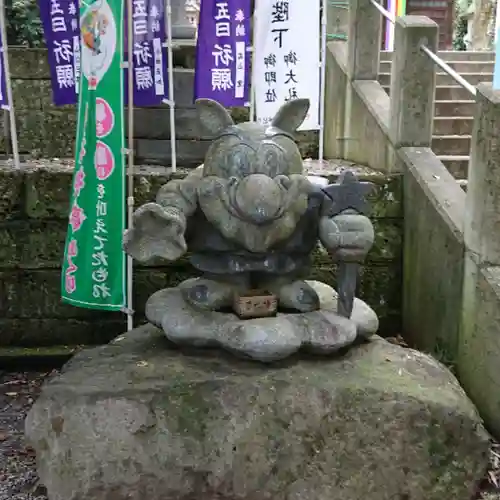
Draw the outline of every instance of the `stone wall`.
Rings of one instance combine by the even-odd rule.
[[[433,352],[450,364],[456,364],[458,354],[462,301],[462,287],[464,272],[464,254],[463,219],[465,204],[465,193],[445,167],[428,148],[402,148],[399,152],[399,158],[406,171],[404,178],[404,203],[405,223],[404,240],[403,330],[407,339],[413,344],[429,352]]]
[[[59,162],[44,165],[32,163],[19,172],[3,165],[0,169],[0,346],[43,346],[88,344],[105,342],[123,331],[126,325],[124,314],[93,311],[62,304],[60,300],[60,268],[65,237],[72,168]],[[399,331],[400,315],[400,267],[402,216],[399,178],[367,172],[360,177],[368,178],[378,186],[372,197],[373,213],[377,239],[362,274],[359,295],[376,309],[381,318],[381,332],[391,336]],[[178,262],[150,267],[136,266],[134,278],[134,307],[137,311],[136,321],[141,323],[144,304],[149,295],[161,288],[172,285],[195,274],[185,258]],[[135,198],[137,206],[153,199],[160,185],[168,180],[164,167],[150,167],[137,168]],[[335,270],[328,256],[317,250],[311,277],[335,285]],[[178,175],[186,173],[181,170]]]
[[[9,51],[9,57],[16,116],[20,151],[23,156],[51,158],[72,158],[74,153],[74,144],[76,128],[76,106],[63,106],[55,107],[52,103],[52,93],[46,49],[29,49],[11,47]],[[174,52],[174,92],[176,104],[176,112],[177,164],[183,167],[197,166],[202,161],[210,140],[199,125],[193,103],[194,70],[188,69],[193,67],[193,47],[185,47]],[[166,105],[157,107],[136,108],[134,118],[135,156],[138,163],[170,165],[170,132],[169,109]],[[302,153],[306,157],[317,157],[317,132],[312,132],[300,133],[299,140]],[[1,121],[3,133],[0,138],[0,156],[10,151],[10,143],[6,139],[8,120],[3,116]],[[243,121],[248,117],[247,108],[235,108],[231,111],[236,121]]]

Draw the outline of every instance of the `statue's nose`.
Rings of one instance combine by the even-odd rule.
[[[280,186],[274,180],[267,176],[262,174],[252,174],[240,181],[236,191],[235,202],[240,213],[246,218],[258,224],[264,223],[276,217],[282,204],[282,194]]]

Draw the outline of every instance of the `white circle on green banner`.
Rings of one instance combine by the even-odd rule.
[[[106,0],[98,0],[87,8],[81,17],[80,21],[81,25],[81,44],[82,48],[81,63],[84,76],[95,86],[100,82],[110,66],[115,54],[117,38],[116,23],[111,10]]]

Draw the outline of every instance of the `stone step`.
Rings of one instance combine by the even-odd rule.
[[[435,116],[444,117],[454,117],[458,116],[465,117],[472,117],[474,113],[475,107],[475,100],[436,100],[435,103]]]
[[[439,136],[449,136],[453,135],[457,136],[468,135],[472,134],[473,126],[473,116],[466,117],[456,116],[434,116],[433,133]]]
[[[471,136],[469,135],[444,135],[440,136],[436,135],[432,137],[432,149],[436,155],[453,156],[466,156],[470,154]]]
[[[435,97],[436,101],[449,101],[453,100],[460,101],[469,100],[473,97],[468,90],[459,85],[440,85],[436,87]],[[390,85],[382,85],[382,86],[389,96],[390,94]]]
[[[469,100],[473,97],[469,91],[463,87],[457,84],[457,85],[436,85],[435,98],[437,100],[456,100],[458,101]]]
[[[449,65],[451,67],[456,70],[459,74],[466,73],[488,73],[492,74],[494,69],[494,61],[462,61],[446,61]],[[392,62],[390,61],[381,61],[380,66],[380,73],[391,73]]]
[[[493,79],[493,75],[490,73],[462,73],[461,76],[468,82],[473,85],[483,82],[491,82]],[[453,85],[457,84],[456,80],[451,76],[443,72],[438,72],[436,80],[436,85],[440,86],[449,85]],[[378,79],[381,85],[385,86],[390,85],[391,81],[391,73],[380,73]]]
[[[438,56],[446,62],[463,60],[461,61],[494,61],[495,57],[495,52],[487,51],[482,52],[474,51],[439,51]],[[393,52],[381,51],[380,56],[380,61],[387,61],[392,59]]]
[[[468,170],[469,156],[463,155],[438,155],[438,159],[442,162],[451,174],[457,179],[466,179]]]

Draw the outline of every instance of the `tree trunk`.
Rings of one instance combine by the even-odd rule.
[[[495,28],[495,18],[496,2],[493,0],[474,0],[475,8],[472,25],[472,31],[471,46],[472,50],[483,51],[492,50],[494,37],[493,35]]]

